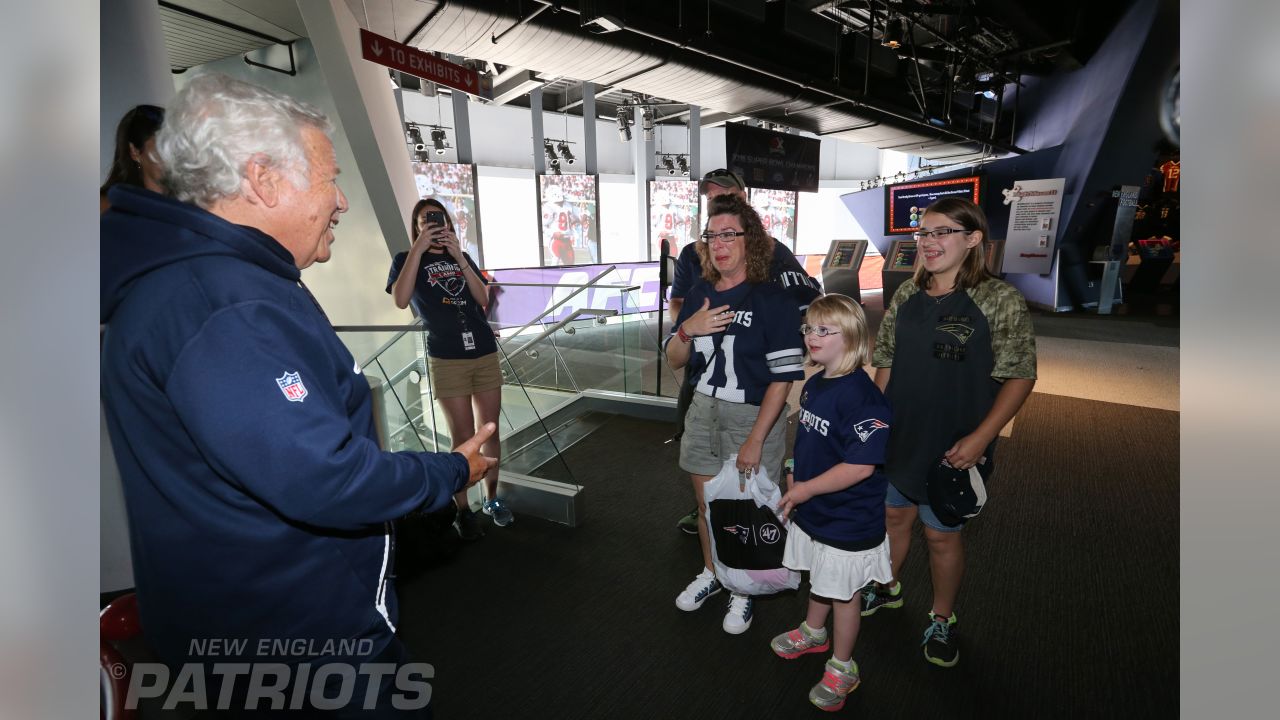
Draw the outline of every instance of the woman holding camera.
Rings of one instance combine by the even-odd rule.
[[[436,399],[441,403],[454,445],[473,437],[477,427],[489,422],[497,423],[500,415],[502,377],[499,367],[496,338],[484,315],[489,299],[487,283],[473,259],[463,250],[450,214],[439,200],[429,197],[416,203],[410,216],[413,240],[410,250],[394,255],[386,289],[401,309],[411,305],[426,329],[429,372]],[[497,495],[498,465],[494,465],[484,477],[485,495],[483,510],[499,526],[509,525],[513,519],[511,511]],[[454,497],[458,510],[455,526],[460,536],[469,541],[484,535],[463,491]],[[486,456],[500,458],[500,440],[496,432],[481,448]]]

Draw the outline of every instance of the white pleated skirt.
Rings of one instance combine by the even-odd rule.
[[[783,559],[784,566],[790,569],[810,572],[811,591],[814,595],[840,601],[849,601],[863,587],[872,580],[887,584],[893,581],[887,534],[883,542],[877,547],[862,551],[848,551],[835,548],[814,540],[793,522],[789,528]]]

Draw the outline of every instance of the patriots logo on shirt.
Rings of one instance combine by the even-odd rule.
[[[800,403],[802,406],[808,404],[808,393],[806,389],[802,394],[800,398]]]
[[[876,431],[889,428],[888,424],[876,418],[869,418],[855,424],[853,429],[858,436],[861,442],[865,443]]]
[[[963,346],[972,335],[974,331],[972,327],[958,323],[947,323],[936,327],[937,330],[949,333],[954,336]]]
[[[744,545],[748,543],[750,539],[750,528],[742,525],[735,525],[733,526],[727,526],[722,529],[728,533],[736,536],[737,539]]]
[[[276,379],[277,384],[286,398],[291,402],[302,402],[308,394],[308,392],[300,377],[300,373],[295,372],[291,373],[286,371],[284,375]]]

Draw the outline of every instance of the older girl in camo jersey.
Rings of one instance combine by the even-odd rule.
[[[1025,301],[1016,289],[986,272],[983,243],[989,237],[987,220],[981,208],[969,200],[945,197],[926,208],[915,236],[919,244],[915,277],[901,285],[890,301],[878,333],[872,364],[877,368],[875,381],[887,396],[894,415],[894,426],[889,438],[886,468],[890,483],[886,503],[886,519],[894,578],[898,576],[910,546],[912,526],[918,515],[924,526],[933,588],[932,606],[922,642],[925,659],[947,668],[959,662],[955,607],[965,562],[960,525],[946,525],[929,506],[925,478],[942,457],[954,468],[967,469],[983,462],[989,470],[999,430],[1013,418],[1031,392],[1036,378],[1036,352],[1032,325]],[[897,581],[890,588],[874,582],[863,589],[863,615],[902,606],[901,586]]]

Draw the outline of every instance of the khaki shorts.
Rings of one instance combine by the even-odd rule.
[[[500,388],[504,382],[499,366],[498,353],[494,352],[478,358],[470,359],[440,359],[428,356],[428,366],[435,398],[462,397]]]
[[[743,403],[734,403],[712,398],[699,392],[694,392],[681,440],[680,467],[691,474],[714,476],[718,474],[728,456],[737,452],[750,433],[760,410],[759,406]],[[780,484],[781,468],[785,456],[786,424],[789,408],[785,403],[778,419],[768,433],[762,449],[760,466],[774,483]]]

